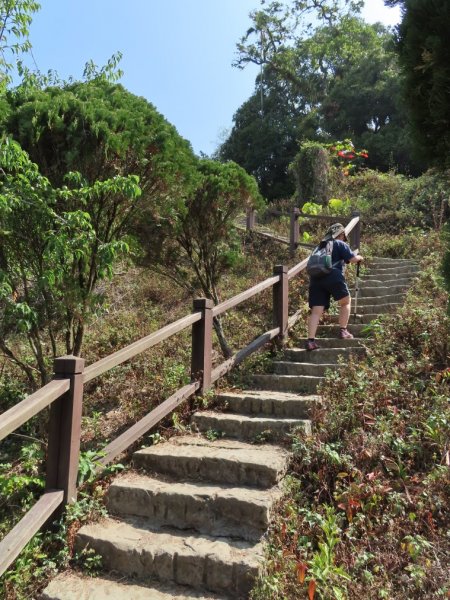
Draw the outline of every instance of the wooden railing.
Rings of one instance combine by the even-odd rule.
[[[286,216],[290,218],[289,239],[256,229],[256,210],[252,208],[248,208],[246,216],[246,231],[253,231],[258,235],[266,237],[289,246],[291,257],[295,256],[296,251],[298,247],[313,248],[314,245],[302,242],[300,242],[300,218],[303,220],[316,220],[333,223],[342,220],[342,216],[319,215],[313,215],[303,214],[299,208],[294,207],[289,212],[271,209],[265,212],[266,215],[275,216],[275,217]],[[352,247],[359,248],[359,239],[355,240],[355,236],[359,235],[359,229],[352,230],[352,237],[351,241]],[[352,219],[360,215],[359,211],[353,211],[349,218]]]
[[[215,306],[210,299],[194,299],[193,313],[182,318],[106,357],[84,368],[84,359],[73,356],[64,356],[56,359],[54,365],[54,376],[52,381],[1,415],[0,430],[0,441],[50,405],[45,492],[21,520],[0,542],[0,576],[7,569],[25,546],[50,518],[58,514],[63,506],[76,500],[76,485],[79,461],[83,388],[84,384],[170,337],[192,326],[191,371],[191,382],[180,389],[104,448],[103,456],[100,460],[99,471],[140,438],[185,400],[197,393],[204,393],[217,381],[248,356],[275,338],[284,339],[301,314],[300,310],[289,318],[289,282],[306,267],[307,258],[290,269],[281,265],[276,266],[272,276],[243,292]],[[224,313],[269,288],[273,289],[273,328],[260,336],[217,367],[212,368],[213,330],[213,318]],[[353,247],[359,248],[360,216],[355,214],[345,228],[347,235],[352,234]]]

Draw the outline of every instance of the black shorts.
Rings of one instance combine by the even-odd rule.
[[[337,270],[323,278],[310,280],[309,295],[309,307],[311,308],[315,306],[324,306],[326,310],[329,308],[331,296],[337,301],[350,295],[348,287],[343,274]]]

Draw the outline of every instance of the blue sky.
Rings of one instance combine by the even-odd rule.
[[[121,83],[130,91],[149,100],[167,120],[174,125],[182,136],[190,141],[195,152],[212,153],[231,127],[233,114],[252,93],[258,69],[254,66],[241,70],[231,66],[236,54],[236,44],[250,25],[249,12],[259,6],[259,0],[130,0],[126,3],[118,0],[40,0],[43,8],[35,15],[30,31],[34,60],[42,73],[54,68],[63,79],[72,76],[80,79],[85,63],[91,59],[98,65],[104,65],[112,54],[120,50],[123,54],[121,65],[124,74]],[[398,9],[386,9],[381,0],[367,0],[363,17],[370,22],[379,20],[387,24],[395,24],[399,17]]]

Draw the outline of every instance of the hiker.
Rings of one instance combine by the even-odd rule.
[[[306,344],[306,350],[311,351],[320,348],[314,339],[323,311],[329,308],[331,295],[339,305],[339,323],[340,329],[338,337],[342,339],[350,339],[354,337],[347,329],[351,308],[351,296],[344,275],[345,263],[357,263],[363,261],[363,257],[354,253],[348,244],[344,226],[339,223],[332,224],[317,248],[326,248],[328,242],[332,241],[331,263],[332,267],[331,272],[319,278],[310,277],[309,300],[310,314],[308,320],[308,338]]]

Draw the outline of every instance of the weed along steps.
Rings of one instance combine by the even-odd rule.
[[[319,351],[310,352],[297,348],[286,349],[281,359],[273,362],[271,373],[253,375],[252,389],[221,393],[218,398],[222,411],[197,411],[192,418],[192,432],[140,450],[133,455],[133,470],[115,478],[108,492],[108,517],[99,522],[86,525],[79,530],[76,540],[76,549],[90,548],[102,557],[102,575],[93,578],[79,573],[61,574],[51,582],[41,596],[41,600],[90,600],[131,598],[135,600],[202,599],[247,599],[260,571],[264,556],[264,538],[277,502],[282,494],[282,484],[291,456],[285,441],[288,433],[297,427],[313,433],[310,419],[312,408],[321,401],[318,389],[327,371],[341,368],[350,355],[363,357],[366,324],[380,315],[395,311],[417,270],[416,262],[407,260],[371,259],[362,279],[356,322],[348,327],[355,339],[337,339],[337,324],[331,323],[320,327]]]

